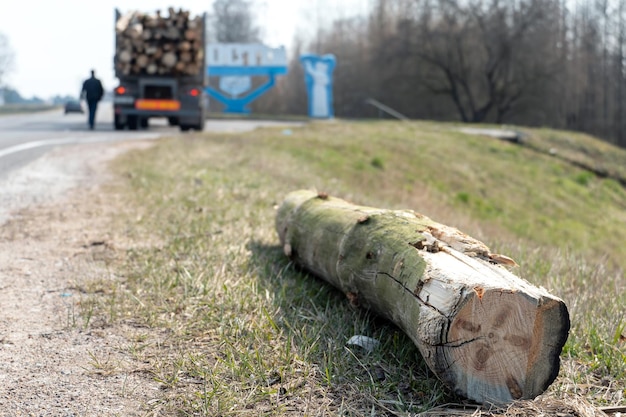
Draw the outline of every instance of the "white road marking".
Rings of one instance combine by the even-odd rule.
[[[36,141],[24,143],[10,147],[0,150],[0,158],[8,155],[26,150],[44,146],[48,146],[61,145],[71,143],[77,141],[75,139],[64,138],[66,139],[54,139],[42,141]]]
[[[57,138],[42,140],[32,141],[9,147],[0,150],[0,158],[19,152],[40,147],[73,144],[86,144],[117,141],[132,140],[156,139],[164,134],[152,133],[141,133],[137,135],[121,137],[120,136],[114,137],[110,135],[100,137],[80,138],[75,137],[73,138]]]

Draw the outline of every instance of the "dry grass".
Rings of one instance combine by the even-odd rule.
[[[276,128],[235,135],[199,135],[163,141],[151,149],[126,155],[114,165],[121,179],[108,190],[122,197],[125,209],[112,222],[113,234],[128,247],[125,263],[110,264],[121,278],[106,297],[97,296],[100,309],[92,313],[112,323],[123,322],[139,329],[136,343],[128,349],[142,361],[163,387],[162,400],[149,405],[151,411],[162,414],[226,416],[231,415],[319,416],[412,415],[426,412],[430,415],[591,415],[582,408],[625,404],[626,353],[626,278],[622,268],[626,253],[626,190],[608,180],[594,177],[578,182],[581,169],[532,150],[486,138],[471,138],[452,132],[449,126],[432,123],[334,123],[316,123],[288,134]],[[542,398],[501,411],[465,404],[463,410],[445,404],[463,402],[444,389],[427,368],[410,340],[392,325],[350,305],[339,292],[291,265],[279,249],[274,226],[275,207],[290,190],[313,187],[361,204],[391,208],[411,208],[486,241],[495,251],[513,256],[521,266],[516,273],[564,298],[569,308],[573,327],[564,351],[562,373]],[[370,355],[344,343],[355,333],[380,339],[381,347]]]

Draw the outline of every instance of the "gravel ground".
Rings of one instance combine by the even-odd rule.
[[[144,416],[145,406],[159,397],[159,387],[143,369],[141,362],[127,354],[132,331],[123,327],[84,326],[86,318],[77,314],[83,285],[91,279],[112,278],[103,261],[107,256],[115,256],[115,250],[107,244],[111,239],[105,225],[115,206],[98,193],[99,187],[107,178],[107,161],[132,148],[149,146],[150,142],[131,142],[116,144],[88,145],[59,148],[11,175],[0,183],[0,323],[0,416]]]

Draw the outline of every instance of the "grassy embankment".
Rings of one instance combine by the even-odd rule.
[[[378,415],[419,412],[444,403],[460,401],[442,387],[424,365],[411,341],[392,325],[351,306],[342,295],[324,283],[294,268],[279,249],[274,225],[275,207],[290,190],[313,187],[360,204],[389,208],[411,208],[487,242],[493,252],[509,255],[521,265],[513,272],[563,298],[569,307],[573,327],[562,356],[562,372],[547,394],[548,398],[583,399],[596,405],[625,404],[626,354],[626,277],[623,270],[626,253],[626,190],[615,180],[601,178],[547,153],[494,139],[457,133],[451,124],[382,122],[362,123],[314,123],[290,130],[266,129],[244,134],[192,135],[162,141],[150,149],[125,155],[113,165],[122,179],[108,191],[121,194],[128,208],[113,223],[114,234],[131,243],[124,262],[110,265],[122,278],[117,282],[93,282],[94,291],[106,288],[107,297],[95,296],[98,316],[111,323],[122,321],[156,329],[159,338],[138,335],[130,353],[147,362],[151,374],[163,384],[163,400],[150,406],[185,414],[226,415]],[[576,134],[543,130],[526,130],[528,143],[568,158],[577,155],[619,170],[626,166],[626,153]],[[355,333],[374,337],[383,343],[369,356],[344,344]]]

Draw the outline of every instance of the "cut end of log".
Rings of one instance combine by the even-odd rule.
[[[499,404],[520,399],[531,399],[544,392],[557,376],[561,349],[566,340],[569,328],[569,317],[564,303],[549,298],[544,305],[537,305],[536,300],[530,299],[522,293],[474,288],[474,294],[455,316],[450,325],[447,342],[439,350],[448,365],[453,364],[443,376],[458,394],[481,402]]]

